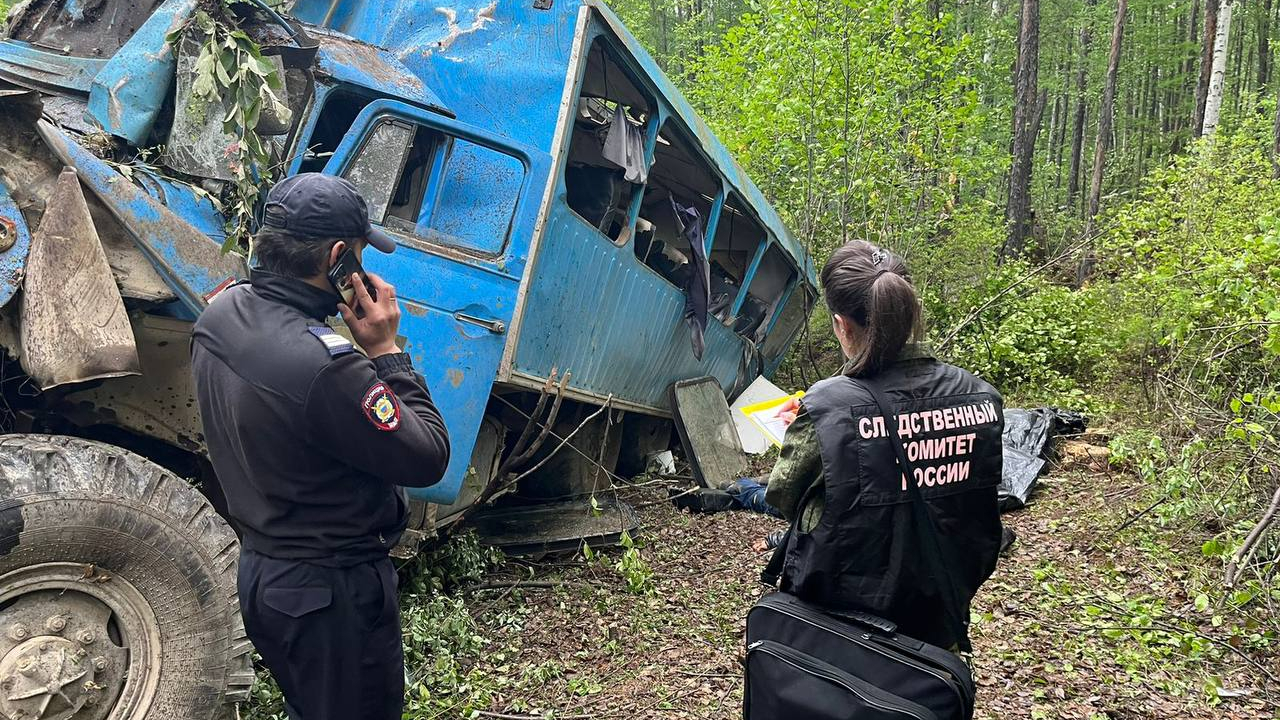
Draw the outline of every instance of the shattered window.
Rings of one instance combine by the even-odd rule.
[[[733,328],[737,332],[758,342],[765,333],[781,299],[797,274],[783,250],[776,244],[769,244],[750,282],[746,299],[734,320]]]
[[[710,312],[723,322],[732,326],[741,334],[750,335],[763,323],[763,316],[768,310],[768,303],[759,294],[759,290],[747,294],[737,319],[731,316],[747,274],[758,250],[768,241],[768,235],[755,216],[747,210],[748,205],[734,192],[727,197],[720,215],[709,259],[711,278],[711,297]]]
[[[637,85],[615,57],[602,37],[593,42],[589,52],[582,88],[576,110],[565,170],[566,199],[569,206],[579,217],[616,242],[624,242],[629,229],[632,205],[647,176],[644,149],[646,128],[651,119],[653,102]]]
[[[342,174],[356,186],[368,203],[371,221],[399,233],[484,254],[497,254],[504,248],[524,180],[524,167],[519,159],[402,119],[384,119],[377,122]]]
[[[807,319],[815,301],[815,297],[806,285],[800,283],[792,292],[781,309],[772,330],[766,338],[760,352],[767,358],[774,358],[784,352]]]
[[[710,165],[694,147],[687,134],[676,123],[668,121],[661,129],[654,155],[654,160],[644,192],[636,227],[634,248],[637,258],[660,276],[679,287],[684,288],[691,272],[689,261],[692,248],[676,219],[672,204],[697,209],[704,239],[715,197],[719,194],[720,184]]]
[[[381,224],[385,222],[396,190],[403,182],[397,183],[414,144],[414,126],[402,121],[387,121],[378,124],[361,151],[344,173],[344,177],[358,189],[368,205],[369,218],[371,222]]]
[[[298,172],[320,172],[324,170],[329,160],[348,132],[352,130],[353,123],[361,111],[371,102],[372,98],[341,90],[336,90],[328,93],[323,101],[323,107],[310,134],[300,146],[303,159]]]

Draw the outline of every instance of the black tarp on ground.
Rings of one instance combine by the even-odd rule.
[[[1004,411],[1005,425],[1003,433],[1003,470],[999,493],[999,502],[1002,513],[1026,506],[1046,463],[1051,442],[1056,435],[1082,432],[1087,424],[1086,418],[1080,413],[1044,407],[1032,409],[1008,409]]]

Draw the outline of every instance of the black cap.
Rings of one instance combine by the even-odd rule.
[[[385,253],[392,253],[397,245],[389,235],[369,224],[367,203],[352,184],[343,178],[319,173],[309,172],[289,177],[275,185],[269,192],[265,209],[264,226],[279,229],[304,238],[365,238],[370,245]]]

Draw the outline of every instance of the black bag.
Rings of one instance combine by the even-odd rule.
[[[956,654],[897,633],[895,624],[871,614],[825,609],[782,592],[764,596],[748,613],[744,720],[789,720],[793,718],[856,720],[915,718],[922,720],[969,720],[973,713],[975,688],[969,668]],[[940,543],[929,512],[915,482],[907,482],[921,550],[944,591],[956,599],[957,590],[941,559]],[[765,584],[775,587],[784,563],[787,542],[781,543],[760,577]],[[874,382],[862,381],[876,400],[887,427],[893,428],[891,405]],[[964,604],[950,602],[947,617],[967,651],[965,622],[953,611]],[[909,479],[915,475],[899,437],[889,432],[901,468]]]
[[[753,720],[800,718],[858,720],[877,718],[919,718],[923,720],[970,720],[974,699],[974,685],[967,665],[956,654],[897,633],[893,623],[869,614],[832,611],[806,602],[780,591],[763,597],[747,615],[746,687],[744,694],[744,719]]]

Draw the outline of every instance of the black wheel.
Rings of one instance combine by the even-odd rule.
[[[253,679],[250,644],[246,639],[236,600],[237,540],[228,526],[193,487],[154,463],[111,445],[63,436],[9,435],[0,437],[0,717],[33,720],[210,720],[227,717],[231,704],[247,698]]]

